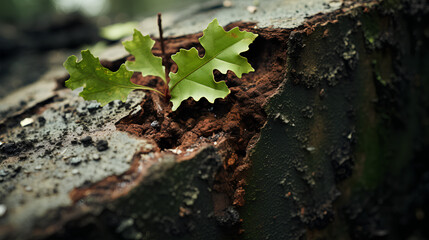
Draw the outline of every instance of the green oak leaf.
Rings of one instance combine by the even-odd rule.
[[[72,55],[64,62],[63,66],[66,68],[70,75],[70,79],[65,82],[65,86],[73,90],[80,87],[83,87],[83,91],[78,94],[86,100],[96,100],[103,106],[114,100],[121,100],[125,102],[129,93],[136,89],[140,89],[158,91],[149,87],[147,87],[135,84],[130,81],[133,72],[127,70],[124,64],[121,65],[118,71],[113,72],[101,65],[99,59],[94,57],[89,50],[81,50],[82,60],[78,62],[76,56]]]
[[[182,49],[171,57],[178,67],[178,71],[169,75],[171,79],[169,85],[171,97],[171,101],[173,104],[172,110],[175,111],[180,105],[182,101],[192,97],[197,101],[204,97],[213,104],[215,99],[225,97],[231,92],[224,81],[215,82],[213,72],[216,69],[225,75],[228,70],[233,71],[240,79],[242,74],[254,71],[252,67],[248,62],[246,58],[239,55],[240,53],[248,50],[248,47],[258,35],[250,32],[240,31],[237,27],[227,32],[219,24],[217,19],[214,19],[203,32],[203,36],[199,40],[205,50],[205,54],[203,58],[199,57],[197,49],[193,48],[186,50]]]
[[[122,43],[126,49],[129,53],[135,56],[135,61],[126,61],[125,65],[129,70],[141,72],[143,77],[144,76],[150,75],[159,77],[165,81],[165,71],[162,65],[162,58],[154,56],[151,51],[155,41],[151,39],[149,35],[143,36],[138,30],[134,29],[133,40],[131,41],[125,41]]]

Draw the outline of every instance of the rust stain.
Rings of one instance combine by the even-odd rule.
[[[228,166],[230,166],[234,165],[238,157],[236,153],[232,153],[230,158],[229,158],[227,162],[228,162]]]
[[[236,190],[234,194],[234,198],[233,205],[240,206],[244,206],[245,202],[244,197],[245,193],[245,189],[244,191],[243,187],[240,187],[240,188]]]

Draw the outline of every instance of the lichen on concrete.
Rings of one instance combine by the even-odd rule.
[[[148,146],[147,141],[132,137],[122,132],[115,131],[115,122],[136,110],[144,94],[140,92],[134,93],[126,103],[116,101],[102,108],[96,102],[86,102],[74,92],[67,90],[58,90],[52,97],[52,101],[44,105],[40,105],[32,112],[21,115],[16,115],[3,119],[10,124],[4,125],[0,137],[0,179],[1,183],[0,194],[0,202],[7,210],[0,218],[0,224],[9,228],[6,234],[19,234],[23,236],[29,232],[35,223],[35,219],[42,217],[50,210],[73,205],[68,193],[75,188],[94,183],[112,175],[118,175],[128,170],[133,159],[133,154]],[[50,88],[51,82],[42,81],[30,86],[35,94]],[[25,126],[10,123],[22,120],[24,117],[35,120],[32,124]],[[22,99],[33,97],[26,90],[13,95]],[[10,102],[5,102],[0,105],[10,105]],[[32,99],[39,99],[36,95]]]

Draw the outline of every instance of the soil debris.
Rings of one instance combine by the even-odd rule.
[[[265,124],[267,116],[264,109],[264,105],[275,92],[284,78],[286,57],[286,42],[288,31],[284,30],[255,30],[251,23],[238,23],[229,25],[225,29],[230,29],[239,25],[240,29],[258,33],[259,37],[250,46],[250,50],[243,54],[256,71],[245,75],[239,80],[231,71],[224,75],[217,71],[213,72],[217,81],[225,80],[232,93],[224,99],[217,99],[213,105],[203,98],[198,103],[191,99],[184,101],[177,111],[173,112],[166,102],[155,93],[147,93],[142,103],[140,112],[129,116],[118,122],[116,126],[120,130],[148,139],[154,140],[160,151],[174,149],[173,152],[183,157],[190,155],[192,151],[207,143],[215,145],[220,151],[226,161],[222,170],[218,175],[214,190],[226,194],[231,204],[244,205],[243,194],[244,176],[249,163],[246,155],[251,139],[257,137],[261,127]],[[193,47],[198,49],[200,55],[204,54],[204,50],[199,44],[198,39],[202,33],[164,40],[167,46],[165,51],[168,57],[175,53],[181,48],[189,49]],[[162,91],[164,86],[162,81],[154,77],[143,77],[139,73],[133,75],[132,81],[137,84],[150,86]],[[162,55],[158,41],[154,48],[154,54],[158,56]],[[177,67],[171,60],[170,64],[173,72],[177,71]]]

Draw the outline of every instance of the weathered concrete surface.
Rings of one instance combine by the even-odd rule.
[[[173,12],[163,14],[163,22],[165,25],[165,34],[168,36],[180,36],[199,32],[206,27],[214,18],[218,18],[220,25],[227,25],[231,23],[242,21],[247,22],[254,22],[258,28],[265,28],[269,27],[276,28],[294,28],[299,26],[304,22],[306,17],[309,17],[319,13],[326,13],[331,12],[337,9],[341,6],[342,2],[329,0],[312,0],[308,1],[292,0],[279,0],[263,1],[243,0],[233,0],[230,7],[225,7],[222,1],[211,1],[204,5],[199,5],[191,6],[182,12]],[[148,18],[141,23],[141,31],[152,35],[157,36],[158,32],[156,22],[156,18]],[[255,12],[249,11],[250,5],[256,8]]]
[[[57,215],[50,215],[51,219],[46,223],[59,222],[47,239],[193,239],[224,239],[224,232],[219,231],[213,212],[213,207],[211,203],[213,181],[217,170],[222,164],[220,156],[215,148],[210,145],[201,149],[187,159],[177,162],[175,155],[171,154],[164,155],[148,169],[141,172],[136,172],[137,184],[127,194],[115,199],[108,198],[107,201],[100,200],[100,195],[96,190],[93,194],[89,194],[69,213],[64,213],[61,218]],[[142,157],[138,168],[145,168],[145,162],[151,158]],[[43,231],[52,227],[52,225],[41,225],[37,226]],[[127,179],[120,179],[116,185],[126,184]],[[102,191],[104,186],[100,186]]]
[[[138,104],[144,95],[142,92],[135,93],[127,103],[115,102],[101,108],[98,103],[86,102],[75,93],[68,90],[53,91],[53,84],[57,85],[55,81],[46,81],[45,79],[9,96],[16,100],[25,101],[28,97],[28,106],[20,106],[24,109],[7,115],[1,126],[0,167],[0,203],[5,212],[0,216],[1,235],[10,233],[16,237],[28,235],[38,218],[45,216],[50,210],[73,205],[68,193],[74,188],[93,183],[112,175],[118,175],[129,169],[134,155],[143,149],[149,150],[153,147],[144,140],[131,137],[124,133],[115,131],[115,122],[139,108]],[[14,107],[15,103],[8,98],[2,101],[0,105]],[[35,122],[28,125],[22,125],[25,118]]]
[[[18,91],[20,92],[14,92],[5,97],[6,98],[1,99],[0,112],[1,119],[0,120],[1,131],[6,129],[3,125],[7,119],[14,115],[18,115],[41,102],[47,101],[55,95],[54,91],[57,85],[55,79],[59,78],[63,78],[66,76],[66,72],[63,68],[62,70],[53,71],[46,74],[36,83],[32,85],[23,88]]]

